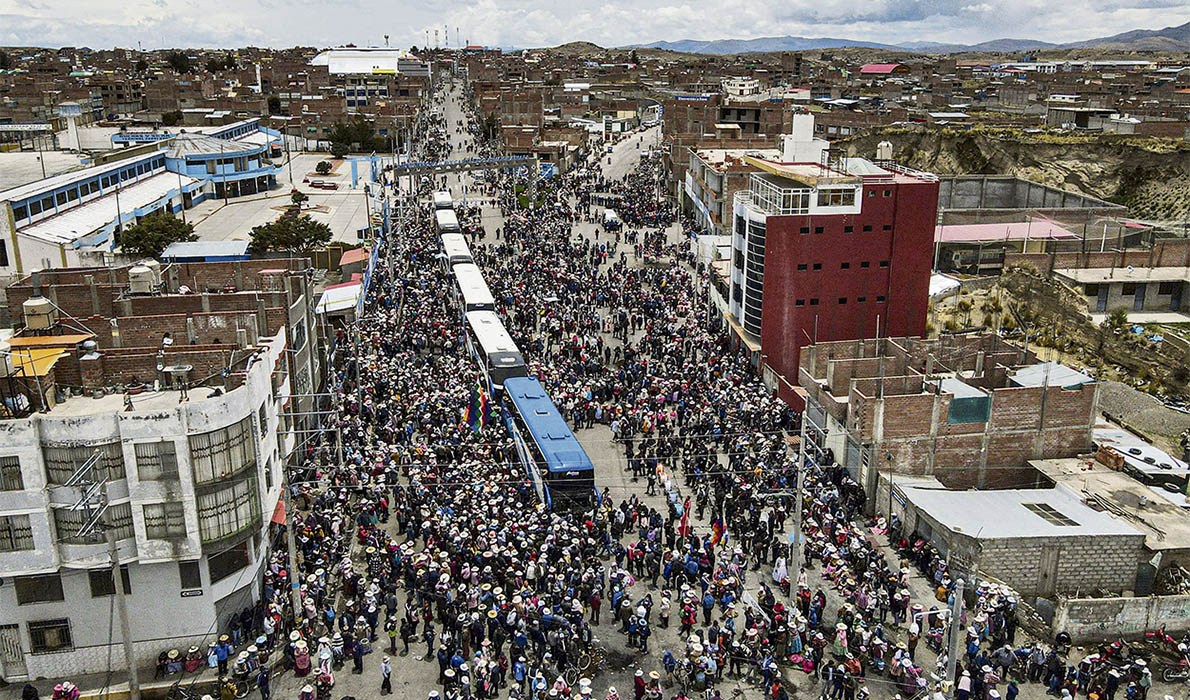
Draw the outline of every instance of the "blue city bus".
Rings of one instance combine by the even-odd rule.
[[[538,380],[530,377],[511,377],[504,380],[503,415],[533,488],[548,509],[569,512],[584,512],[599,504],[601,497],[595,485],[594,465]]]

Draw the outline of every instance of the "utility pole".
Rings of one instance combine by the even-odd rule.
[[[795,496],[793,541],[791,555],[789,596],[791,600],[795,594],[794,587],[800,578],[802,566],[802,546],[801,548],[804,476],[806,456],[805,446],[806,434],[806,414],[803,410],[800,425],[800,433],[797,471],[794,488]]]
[[[86,539],[98,529],[103,530],[111,562],[111,574],[119,619],[129,686],[130,700],[140,700],[140,689],[138,671],[136,664],[119,559],[115,528],[105,518],[109,508],[109,480],[105,474],[100,480],[96,478],[95,470],[100,468],[102,452],[97,449],[83,464],[78,467],[64,485],[80,489],[81,495],[69,510],[74,511],[84,509],[88,517],[76,533],[76,537]]]
[[[302,614],[302,605],[300,589],[301,581],[297,566],[296,537],[296,531],[295,524],[297,520],[296,508],[292,498],[289,484],[288,467],[283,464],[282,471],[282,490],[286,511],[287,569],[289,575],[291,600],[294,624],[299,624]]]
[[[108,526],[103,526],[111,563],[111,572],[116,600],[124,653],[128,671],[129,690],[131,700],[139,700],[140,694],[138,672],[136,666],[124,588],[122,572],[119,562],[115,528]],[[111,485],[105,482],[105,501],[108,495],[107,490]]]
[[[954,602],[952,607],[949,631],[947,665],[945,682],[950,684],[950,697],[955,698],[955,676],[960,643],[959,636],[963,630],[961,619],[963,614],[964,600],[963,596],[964,582],[961,578],[955,581],[954,594]]]

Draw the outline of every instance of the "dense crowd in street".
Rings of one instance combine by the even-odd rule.
[[[775,700],[786,697],[789,679],[832,699],[940,696],[948,662],[945,633],[955,585],[945,563],[894,522],[864,518],[864,491],[838,466],[806,464],[801,541],[792,545],[799,418],[763,384],[744,351],[733,347],[721,318],[708,304],[709,273],[671,233],[683,227],[660,190],[659,160],[648,158],[622,178],[607,178],[597,152],[566,174],[540,184],[540,202],[525,202],[526,175],[512,172],[486,177],[474,187],[495,202],[501,225],[487,226],[479,206],[459,210],[474,256],[529,367],[574,429],[604,429],[625,460],[597,461],[597,476],[625,468],[640,489],[603,488],[601,501],[588,513],[551,512],[537,501],[497,408],[478,430],[469,415],[478,369],[462,341],[460,315],[441,263],[429,204],[413,205],[374,275],[363,317],[337,337],[334,404],[339,423],[303,445],[304,461],[290,476],[301,611],[291,616],[284,547],[277,547],[265,578],[262,602],[236,618],[235,636],[211,647],[217,663],[270,697],[269,657],[304,680],[299,700],[329,699],[341,669],[374,675],[382,691],[391,691],[393,667],[422,661],[439,686],[430,699],[598,697],[608,700],[719,697],[727,677]],[[1149,670],[1068,662],[1062,649],[1018,641],[1012,592],[984,584],[966,613],[954,680],[959,700],[1012,700],[1024,683],[1046,683],[1049,693],[1143,700],[1152,680]],[[427,160],[495,152],[473,119],[450,123],[439,113],[424,117],[414,137]],[[627,661],[633,687],[617,689],[600,679],[614,652]],[[924,575],[936,595],[914,598],[909,578]],[[599,203],[614,204],[621,226],[604,227]],[[428,179],[416,186],[420,201],[441,183]],[[792,546],[798,546],[804,570],[794,570]]]

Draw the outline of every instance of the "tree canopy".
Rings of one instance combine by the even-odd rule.
[[[167,63],[176,73],[189,73],[193,71],[193,63],[188,55],[180,51],[170,51],[166,58]]]
[[[158,258],[171,243],[195,241],[197,237],[193,232],[193,226],[169,214],[160,213],[145,217],[133,226],[122,230],[118,236],[118,243],[121,251],[130,256],[146,258]]]
[[[329,135],[332,155],[339,157],[349,152],[367,152],[386,149],[385,140],[376,136],[373,126],[361,116],[357,116],[348,122],[336,122]]]
[[[273,251],[279,252],[304,253],[316,248],[329,244],[332,238],[332,231],[326,224],[312,220],[307,216],[284,218],[251,228],[250,252],[257,254]]]

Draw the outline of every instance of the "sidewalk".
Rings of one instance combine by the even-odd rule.
[[[81,693],[80,700],[126,700],[129,696],[129,686],[125,672],[121,669],[106,673],[98,673],[55,680],[45,679],[31,681],[42,699],[51,697],[56,684],[68,680],[76,685]],[[143,698],[164,698],[175,683],[193,684],[192,691],[199,695],[212,691],[218,679],[217,669],[211,669],[204,664],[201,669],[193,673],[178,673],[154,679],[155,666],[142,667],[139,671],[140,690]],[[0,700],[20,700],[25,682],[16,682],[0,688]]]

